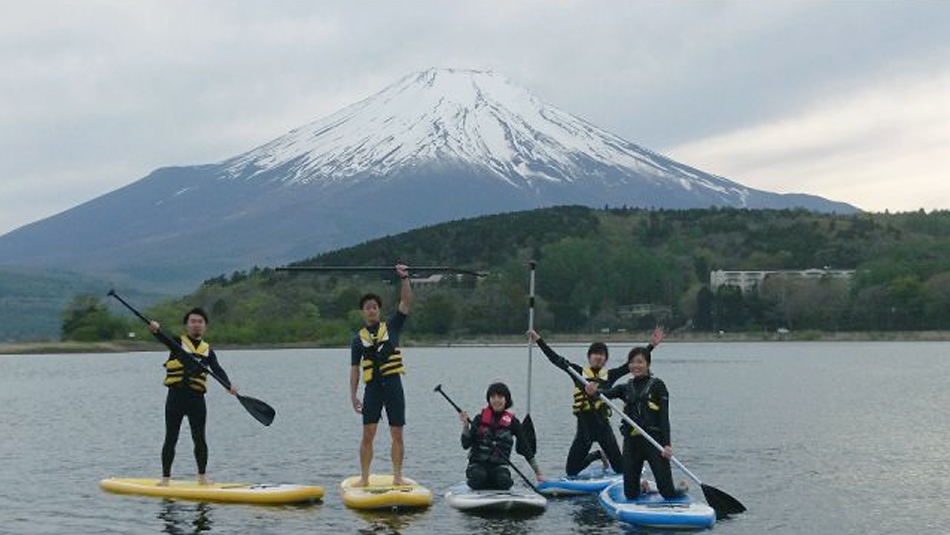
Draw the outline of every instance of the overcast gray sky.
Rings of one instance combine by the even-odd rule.
[[[950,2],[668,1],[355,1],[192,0],[80,1],[13,0],[0,3],[0,234],[54,214],[139,179],[160,166],[214,163],[252,148],[382,89],[405,74],[433,66],[496,70],[551,103],[631,141],[701,169],[759,189],[816,194],[874,211],[950,209],[950,182],[945,161],[950,151]]]

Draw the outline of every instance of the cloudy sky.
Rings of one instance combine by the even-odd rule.
[[[950,2],[668,1],[354,1],[191,0],[81,1],[14,0],[0,3],[0,234],[59,212],[137,180],[157,167],[217,162],[247,150],[372,94],[408,73],[435,66],[496,70],[549,102],[629,140],[693,166],[766,191],[810,193],[853,204],[868,211],[950,210],[950,179],[944,161],[950,150]]]

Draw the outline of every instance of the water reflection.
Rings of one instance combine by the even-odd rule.
[[[608,515],[600,505],[596,495],[569,498],[572,508],[571,516],[575,525],[578,529],[578,533],[599,533],[608,526],[618,523]]]
[[[169,500],[162,500],[162,509],[157,516],[164,524],[162,532],[172,535],[194,535],[210,531],[213,523],[211,517],[212,508],[209,504],[200,502],[196,503],[186,503]]]
[[[361,518],[366,521],[368,525],[357,530],[360,533],[366,535],[400,535],[402,530],[404,530],[414,522],[427,516],[428,510],[410,511],[405,511],[401,510],[395,511],[361,511],[355,510],[354,512]]]
[[[532,532],[532,528],[537,525],[544,511],[532,511],[530,512],[472,512],[460,513],[465,532],[474,533],[500,535],[519,535]]]

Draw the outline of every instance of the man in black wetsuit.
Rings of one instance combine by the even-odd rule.
[[[205,432],[207,412],[204,395],[207,390],[207,373],[195,362],[200,362],[230,384],[227,374],[221,367],[214,351],[203,338],[208,324],[208,315],[200,308],[194,308],[185,314],[183,318],[186,334],[177,339],[168,338],[160,329],[160,323],[151,321],[148,327],[155,337],[172,351],[165,363],[166,375],[164,383],[168,388],[165,410],[166,433],[162,450],[162,478],[160,484],[165,486],[169,482],[182,420],[187,415],[194,445],[194,453],[197,464],[197,480],[199,484],[209,484],[206,472],[208,453]],[[233,395],[237,395],[237,389],[232,383],[229,392]],[[192,358],[178,356],[182,351],[188,353]]]
[[[400,299],[396,313],[387,322],[380,321],[381,298],[374,294],[366,294],[360,299],[359,306],[365,323],[353,340],[351,346],[351,369],[349,381],[352,406],[356,412],[362,414],[363,432],[360,447],[360,459],[361,479],[355,486],[367,486],[369,482],[370,468],[373,457],[373,444],[382,412],[385,407],[392,441],[391,452],[394,485],[404,485],[402,470],[404,452],[403,429],[405,425],[405,399],[401,379],[404,369],[399,343],[401,332],[410,310],[412,298],[408,267],[402,264],[396,264],[395,269],[401,281]],[[362,402],[357,394],[361,379],[365,386]]]
[[[573,411],[577,419],[576,433],[568,454],[565,470],[568,477],[573,477],[597,459],[609,463],[614,472],[622,474],[623,468],[622,455],[609,422],[609,408],[601,401],[586,394],[582,389],[582,385],[572,377],[575,387],[573,393],[574,398]],[[608,389],[619,379],[628,373],[629,369],[626,363],[610,369],[604,368],[609,357],[608,347],[602,342],[593,342],[587,351],[588,366],[584,367],[570,362],[550,348],[536,331],[532,330],[528,332],[529,338],[535,341],[552,364],[565,371],[570,367],[590,382],[598,385],[603,389]],[[646,351],[652,351],[662,340],[664,336],[663,330],[658,327],[653,333]],[[592,452],[589,450],[595,441],[600,445],[600,450]]]

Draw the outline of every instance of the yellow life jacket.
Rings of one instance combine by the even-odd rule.
[[[579,387],[576,384],[573,393],[574,398],[573,411],[576,415],[576,413],[594,410],[599,410],[605,405],[598,396],[591,404],[591,398]],[[604,368],[599,369],[596,373],[589,367],[583,367],[582,374],[587,381],[595,384],[600,388],[608,379],[608,370]]]
[[[173,353],[165,363],[166,375],[164,382],[165,386],[172,387],[176,387],[181,386],[182,382],[192,389],[200,393],[206,392],[207,374],[203,369],[197,374],[187,373],[186,367]],[[179,338],[183,349],[191,354],[197,361],[202,362],[209,357],[211,348],[208,343],[202,340],[196,348],[188,337],[183,335]]]
[[[389,340],[388,328],[385,322],[381,322],[374,336],[365,326],[358,332],[363,349],[360,364],[362,371],[362,380],[366,383],[371,382],[375,376],[382,377],[405,373],[400,350]]]

